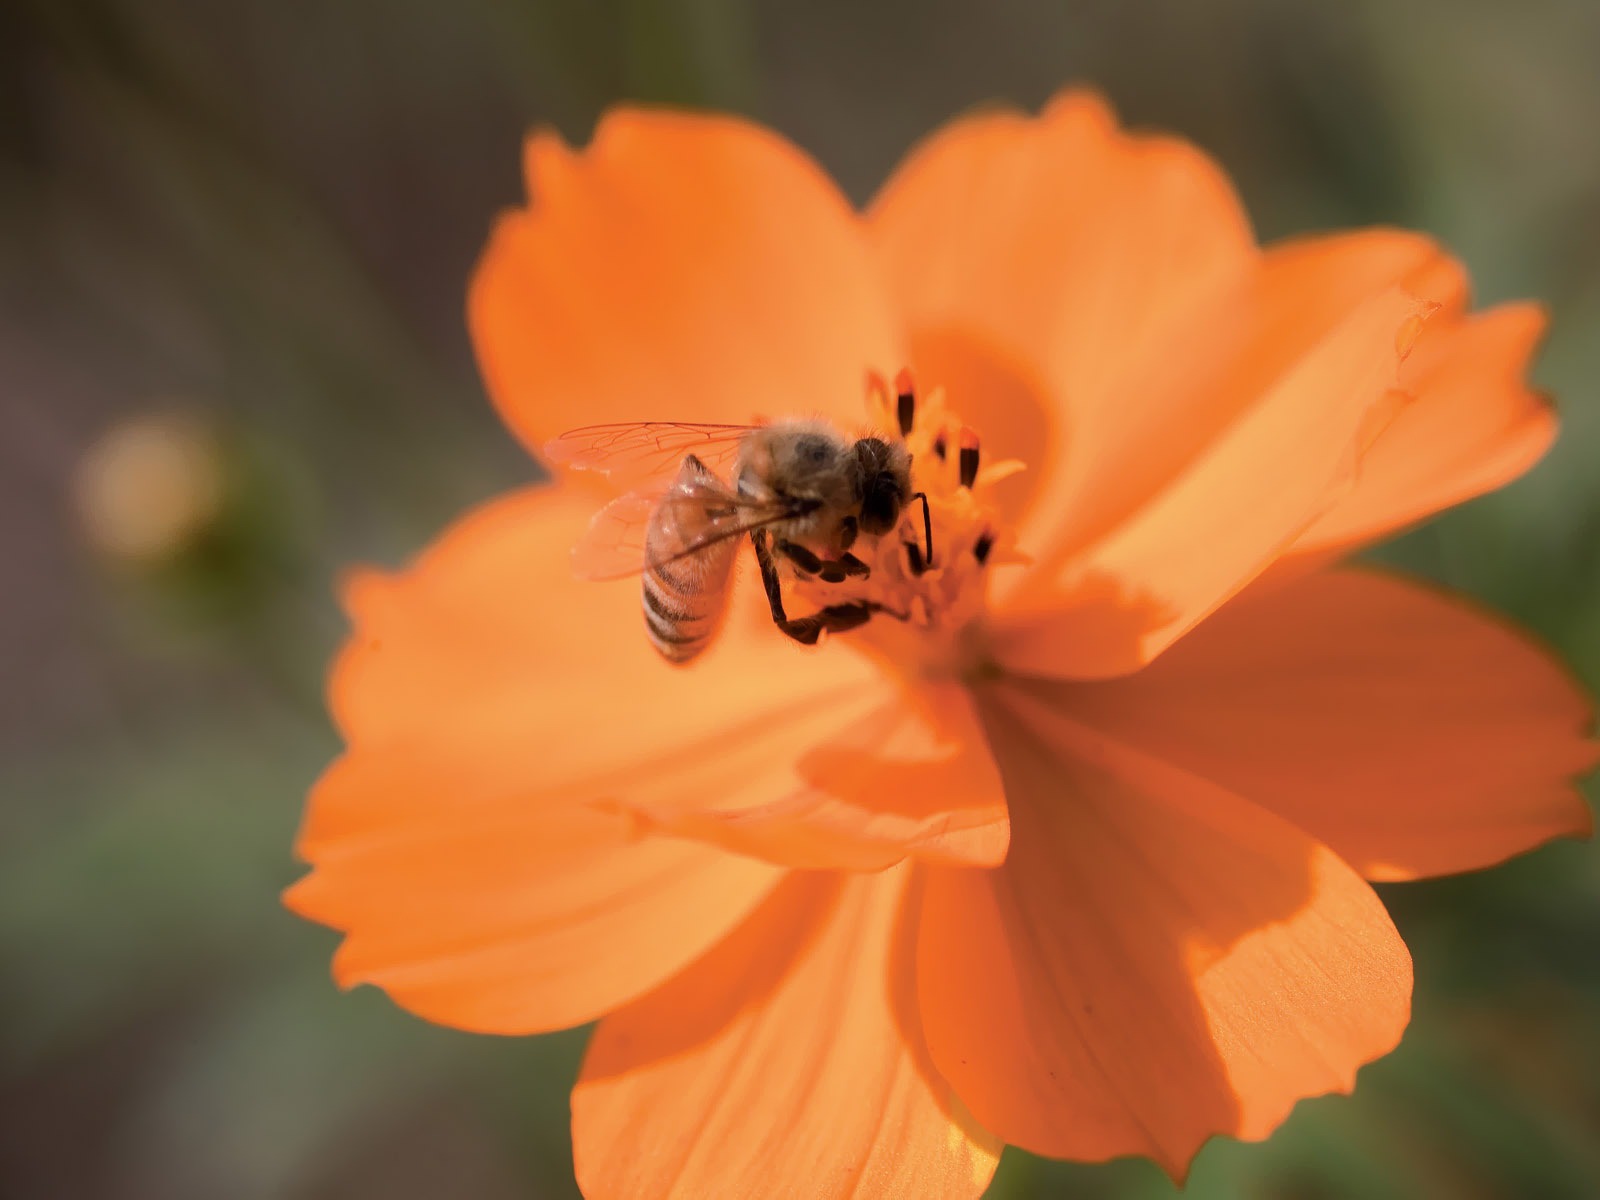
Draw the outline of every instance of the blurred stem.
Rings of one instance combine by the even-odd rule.
[[[505,70],[509,89],[527,106],[574,141],[585,140],[596,116],[621,88],[619,73],[610,45],[611,23],[605,20],[604,5],[579,0],[490,0],[487,13],[493,27],[503,35],[491,37],[492,46]]]
[[[622,0],[623,46],[626,91],[632,98],[753,113],[756,103],[756,74],[753,61],[753,33],[744,0]]]

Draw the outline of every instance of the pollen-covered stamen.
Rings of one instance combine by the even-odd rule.
[[[982,462],[979,434],[948,408],[942,389],[918,393],[908,372],[900,372],[892,388],[881,375],[869,380],[868,396],[871,421],[876,429],[899,429],[912,458],[912,499],[902,506],[896,527],[878,538],[863,533],[850,549],[864,575],[832,569],[793,582],[794,609],[801,612],[846,606],[864,606],[875,616],[843,636],[901,662],[908,659],[924,669],[959,670],[967,657],[968,631],[983,611],[988,573],[996,566],[1019,560],[993,497],[996,483],[1023,468],[1019,461]]]

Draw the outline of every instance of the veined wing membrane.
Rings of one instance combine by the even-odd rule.
[[[792,503],[747,500],[708,480],[679,481],[665,488],[641,489],[618,497],[599,511],[572,552],[573,570],[581,579],[600,580],[618,579],[704,551],[754,530],[799,515]],[[661,533],[655,545],[649,545],[649,523],[661,512]]]
[[[687,454],[693,453],[713,471],[732,460],[745,436],[758,426],[668,421],[652,421],[592,425],[568,431],[542,446],[544,457],[551,463],[600,473],[622,484],[636,484],[675,473]]]

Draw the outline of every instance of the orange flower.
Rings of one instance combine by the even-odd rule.
[[[1332,564],[1353,549],[1521,474],[1553,439],[1556,419],[1522,377],[1546,319],[1531,303],[1469,313],[1463,270],[1427,238],[1391,229],[1306,237],[1260,250],[1226,178],[1186,143],[1120,131],[1099,99],[1073,92],[1033,119],[997,113],[960,120],[918,149],[865,214],[854,213],[817,167],[780,138],[736,119],[630,109],[610,115],[581,154],[540,133],[526,147],[532,204],[500,221],[471,286],[470,322],[491,394],[508,424],[532,449],[578,425],[656,419],[726,422],[818,413],[852,434],[898,414],[863,406],[863,376],[911,365],[922,388],[907,443],[933,518],[934,568],[912,569],[921,504],[906,507],[900,535],[859,542],[870,579],[784,584],[794,612],[846,595],[883,606],[868,624],[804,650],[776,631],[747,568],[713,648],[686,669],[665,664],[642,629],[638,583],[578,582],[567,557],[610,492],[590,473],[487,503],[400,573],[361,572],[345,591],[355,631],[332,672],[331,705],[348,747],[314,789],[298,848],[315,869],[288,894],[293,909],[344,932],[335,978],[378,985],[415,1014],[463,1029],[521,1035],[600,1020],[572,1100],[577,1176],[586,1196],[977,1196],[1005,1142],[1059,1158],[1151,1155],[1177,1176],[1209,1135],[1263,1138],[1301,1097],[1351,1088],[1357,1067],[1394,1047],[1409,1017],[1410,958],[1369,884],[1478,868],[1591,824],[1571,779],[1594,764],[1587,700],[1538,648],[1474,607],[1382,573]],[[961,472],[961,436],[979,436],[980,473]]]

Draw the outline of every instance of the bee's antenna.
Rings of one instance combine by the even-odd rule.
[[[911,500],[921,500],[924,512],[925,552],[924,562],[931,567],[933,560],[933,555],[931,521],[931,515],[927,497],[925,492],[919,492],[912,495]]]

